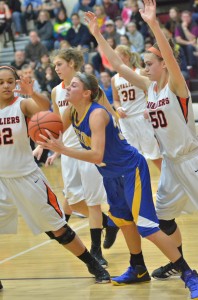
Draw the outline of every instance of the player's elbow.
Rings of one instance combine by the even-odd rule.
[[[95,154],[93,161],[94,159],[93,163],[99,165],[97,164],[101,164],[103,161],[103,155],[99,154],[97,154],[96,156]]]

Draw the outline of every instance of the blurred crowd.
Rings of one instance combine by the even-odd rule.
[[[90,33],[84,19],[84,12],[89,10],[96,14],[99,26],[102,33],[110,45],[114,48],[118,45],[126,45],[134,52],[138,53],[143,67],[143,56],[145,51],[155,42],[153,36],[148,27],[141,17],[139,10],[143,5],[142,1],[132,0],[121,1],[111,0],[79,0],[74,6],[70,16],[67,12],[66,1],[56,0],[0,0],[0,39],[2,39],[6,28],[11,27],[16,41],[19,36],[29,36],[29,42],[23,51],[16,51],[14,59],[11,63],[17,70],[18,74],[31,77],[35,79],[35,89],[46,93],[49,97],[52,90],[60,81],[53,67],[50,62],[50,55],[52,51],[61,48],[76,47],[83,50],[85,62],[83,72],[92,73],[96,75],[107,96],[110,103],[112,103],[111,78],[115,73],[112,67]],[[198,1],[189,1],[187,10],[179,11],[178,7],[171,7],[166,14],[159,14],[159,21],[167,38],[174,40],[176,48],[179,54],[179,61],[182,72],[187,82],[191,77],[197,77],[198,45],[197,41],[198,35]],[[30,31],[29,26],[30,21],[33,26]]]

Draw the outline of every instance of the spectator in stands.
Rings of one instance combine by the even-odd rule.
[[[190,11],[182,11],[181,16],[181,24],[177,25],[175,31],[175,39],[176,41],[183,49],[187,59],[188,66],[191,66],[195,71],[197,67],[196,55],[195,57],[194,53],[196,50],[196,40],[198,37],[198,25],[194,22],[192,20],[192,16]]]
[[[40,39],[36,31],[31,31],[29,34],[29,38],[30,40],[28,44],[26,45],[25,50],[25,55],[26,59],[30,60],[31,63],[32,61],[32,66],[36,66],[36,64],[40,61],[40,57],[45,53],[48,53],[48,51],[44,45],[40,42]]]
[[[74,6],[72,13],[72,14],[77,13],[78,13],[80,7],[83,2],[83,0],[78,0],[78,1]],[[102,0],[89,0],[89,3],[87,5],[92,8],[93,7],[96,5],[102,5]]]
[[[57,15],[56,19],[53,26],[53,32],[55,40],[54,47],[56,49],[58,49],[60,46],[60,42],[65,39],[69,29],[71,28],[72,24],[70,18],[68,18],[66,10],[61,8],[58,12]]]
[[[197,24],[198,22],[198,1],[196,0],[190,0],[189,4],[190,8],[189,9],[192,13],[192,20],[196,22]]]
[[[48,51],[52,51],[50,50],[54,49],[53,30],[53,26],[50,20],[50,16],[48,11],[44,10],[41,10],[38,15],[38,16],[37,20],[35,24],[35,28],[37,32],[41,42],[47,49]]]
[[[60,41],[60,49],[66,49],[71,48],[71,46],[68,41],[64,40]]]
[[[126,33],[126,28],[121,17],[122,16],[118,16],[117,18],[116,16],[115,22],[116,32],[121,35],[125,35]]]
[[[168,29],[174,36],[176,25],[177,27],[180,23],[180,13],[178,8],[176,7],[171,7],[169,10],[169,19],[165,24],[165,28]]]
[[[26,61],[25,54],[25,52],[21,50],[19,50],[15,52],[14,56],[14,60],[11,62],[11,66],[15,68],[17,71],[18,76],[21,76],[21,70],[23,66],[28,64],[29,63],[27,59]]]
[[[128,47],[132,52],[137,52],[136,48],[134,46],[130,41],[129,37],[126,33],[125,35],[121,35],[120,38],[120,45],[124,45]]]
[[[43,1],[42,8],[43,10],[47,10],[50,14],[50,18],[55,18],[57,15],[60,9],[61,8],[66,10],[66,9],[62,1],[63,0],[41,0]]]
[[[47,67],[50,63],[50,59],[48,54],[44,53],[41,57],[40,60],[37,65],[35,69],[35,73],[34,71],[35,76],[39,83],[42,91],[45,91],[45,87],[46,85],[45,86],[46,76],[45,71]]]
[[[131,7],[134,2],[133,0],[126,0],[124,3],[121,13],[121,17],[123,21],[124,25],[127,25],[130,21],[132,13],[132,7]]]
[[[60,84],[61,80],[60,79],[55,71],[54,67],[50,64],[46,67],[45,72],[45,85],[44,90],[48,92],[48,97],[50,97],[51,93],[53,88],[59,84]]]
[[[132,5],[131,4],[132,13],[131,17],[130,22],[134,22],[136,25],[138,31],[140,31],[144,38],[148,37],[148,27],[147,25],[142,18],[140,13],[139,10],[139,5],[137,1],[134,1]]]
[[[105,12],[108,17],[114,21],[118,15],[119,17],[120,15],[120,9],[118,4],[114,2],[113,2],[110,0],[103,0],[103,4]]]
[[[100,29],[101,33],[104,33],[105,29],[105,20],[106,22],[109,17],[105,14],[104,7],[101,5],[95,5],[93,8],[93,10],[97,18],[98,25]]]
[[[102,88],[105,93],[108,100],[111,105],[113,105],[113,98],[111,82],[111,72],[110,74],[107,70],[105,71],[100,73],[100,80],[99,80],[101,88]]]
[[[95,70],[93,64],[91,63],[87,63],[86,65],[85,63],[83,69],[84,73],[85,73],[89,75],[91,74],[97,77],[98,81],[100,77],[100,73]]]
[[[71,17],[72,22],[72,26],[68,31],[65,39],[69,42],[72,47],[78,47],[78,49],[84,49],[82,48],[89,50],[91,47],[91,43],[93,40],[93,39],[89,31],[88,27],[80,22],[80,18],[78,14],[77,13],[73,13]],[[84,58],[86,64],[88,61],[88,53],[86,52],[84,52]]]
[[[91,0],[81,0],[79,4],[78,2],[78,10],[75,10],[75,8],[73,13],[77,13],[78,14],[80,18],[80,22],[83,24],[85,24],[84,17],[84,13],[87,11],[92,11],[93,13],[93,9],[91,5],[90,7]]]
[[[117,46],[120,42],[120,34],[116,32],[116,29],[115,24],[113,20],[110,19],[105,22],[105,30],[103,34],[104,38],[106,39],[111,37],[112,38],[115,40]]]
[[[12,20],[14,25],[15,37],[19,37],[18,36],[23,34],[27,34],[27,30],[25,17],[23,13],[22,14],[21,5],[21,1],[19,0],[7,0],[6,2],[8,5],[12,13]]]
[[[10,24],[11,18],[11,12],[8,6],[5,1],[0,1],[0,52],[3,47],[4,43],[4,37],[3,33],[5,32],[9,25],[10,26],[11,26],[11,22]]]
[[[136,52],[141,53],[144,49],[144,38],[140,31],[137,30],[137,28],[136,23],[132,22],[131,22],[127,24],[127,34],[132,45],[135,47],[136,51]]]
[[[42,9],[42,0],[23,0],[22,3],[22,11],[24,12],[26,20],[36,20],[38,16],[38,12]]]
[[[185,54],[183,49],[179,44],[175,43],[174,48],[175,48],[175,52],[178,53],[178,60],[180,67],[182,73],[186,81],[188,81],[190,77],[189,71],[187,67],[187,62]],[[162,30],[167,39],[169,40],[173,39],[173,35],[172,32],[165,28],[162,28]]]

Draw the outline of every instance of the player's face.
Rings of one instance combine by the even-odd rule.
[[[13,89],[15,88],[16,82],[14,75],[12,72],[13,71],[5,70],[0,70],[0,102],[5,101],[3,100],[8,100],[13,97]]]
[[[71,68],[69,67],[69,63],[65,60],[63,58],[55,57],[55,59],[53,61],[55,68],[55,70],[57,74],[61,80],[65,80],[63,79],[66,78],[71,71]]]
[[[74,77],[71,82],[70,84],[66,89],[66,100],[72,103],[73,104],[77,103],[82,99],[84,91],[84,87],[83,84],[78,78]]]
[[[147,75],[151,81],[158,81],[160,78],[164,69],[164,62],[157,59],[157,58],[154,54],[150,53],[146,53],[144,56],[145,70]]]

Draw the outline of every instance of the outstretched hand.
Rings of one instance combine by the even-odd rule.
[[[156,1],[154,0],[143,0],[144,4],[144,8],[139,10],[140,14],[143,19],[148,25],[152,25],[153,22],[156,21]]]
[[[31,97],[31,96],[33,93],[33,89],[34,81],[33,79],[20,77],[20,78],[21,79],[16,81],[17,86],[18,87],[14,89],[13,92],[16,92],[22,95],[27,95]]]
[[[44,140],[43,142],[39,141],[36,141],[36,143],[44,148],[52,151],[55,152],[61,153],[61,151],[65,148],[63,143],[62,140],[62,133],[60,132],[58,139],[54,138],[52,134],[46,129],[45,130],[48,135],[48,137],[45,136],[41,134],[39,136]]]
[[[89,27],[89,29],[92,35],[95,36],[100,33],[100,30],[98,26],[97,19],[96,15],[93,13],[89,11],[87,12],[85,12],[85,16],[84,18]]]

